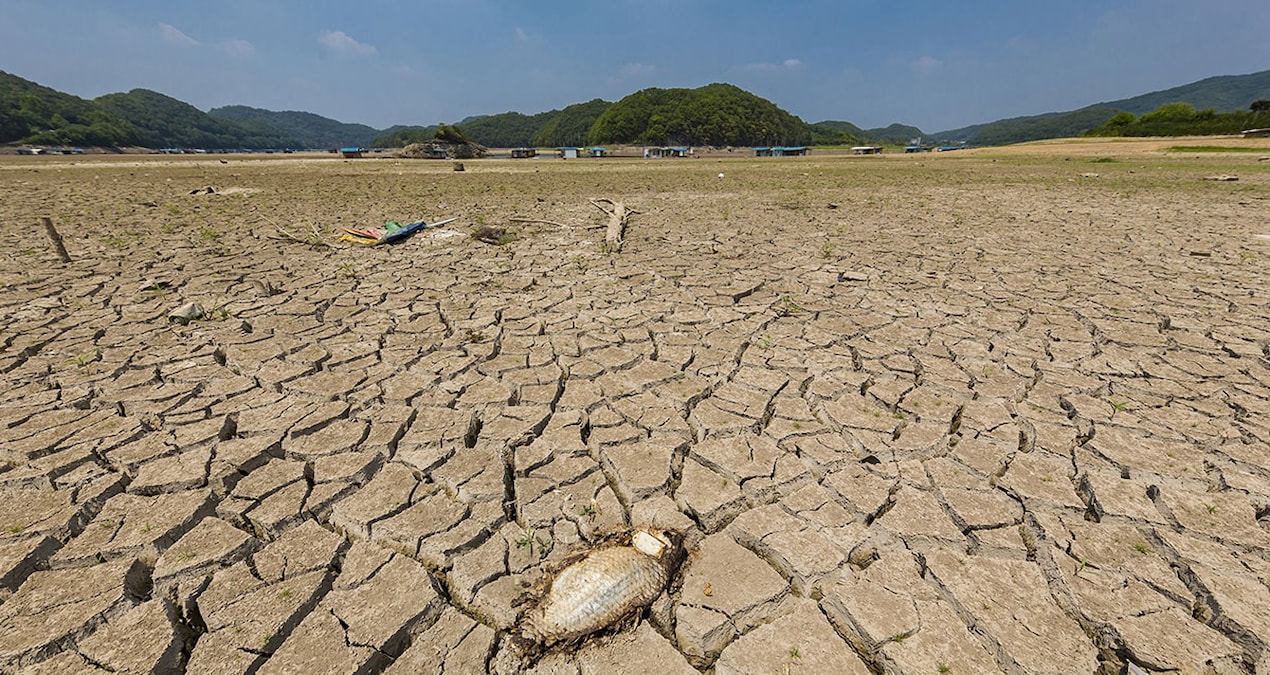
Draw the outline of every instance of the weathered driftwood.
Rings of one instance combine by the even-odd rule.
[[[64,245],[63,239],[60,234],[56,229],[51,218],[47,217],[43,217],[42,222],[46,232],[52,243],[58,256],[63,262],[70,263],[72,260]]]
[[[628,208],[621,202],[616,202],[606,199],[600,200],[591,200],[591,203],[609,215],[609,219],[606,230],[606,244],[610,252],[619,252],[624,242],[624,235],[629,216],[638,212]],[[607,202],[613,209],[607,208],[599,202]]]

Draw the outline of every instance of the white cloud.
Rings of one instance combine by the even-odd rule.
[[[221,48],[228,54],[232,56],[245,58],[255,55],[255,48],[253,44],[246,40],[238,39],[232,39],[222,43]]]
[[[515,27],[515,36],[518,41],[523,42],[539,42],[539,36],[528,31],[521,27]]]
[[[167,43],[179,46],[188,47],[199,46],[200,43],[177,28],[167,23],[160,23],[158,26],[159,33],[162,39]]]
[[[319,38],[319,43],[323,46],[332,51],[349,54],[370,55],[377,53],[377,49],[373,46],[359,42],[342,31],[325,31]]]
[[[911,64],[912,68],[922,74],[930,74],[942,66],[943,62],[936,58],[928,55],[924,55],[914,60]]]
[[[792,70],[798,68],[802,65],[799,59],[790,58],[785,60],[779,64],[765,62],[748,64],[735,68],[735,70],[745,71],[757,73],[772,73]]]

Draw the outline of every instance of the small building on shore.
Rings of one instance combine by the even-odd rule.
[[[347,159],[363,158],[364,149],[357,147],[343,147],[338,150],[341,157]]]
[[[537,156],[537,148],[527,147],[512,148],[511,155],[512,158],[533,158]]]
[[[578,153],[579,149],[577,147],[569,146],[564,146],[557,149],[560,158],[565,159],[574,159],[578,158]]]
[[[683,146],[675,147],[662,146],[660,147],[648,147],[644,148],[644,158],[689,157],[692,153],[690,147]]]
[[[797,156],[804,156],[810,154],[810,149],[805,146],[762,146],[753,148],[756,157],[774,157]]]
[[[880,146],[856,146],[851,149],[852,155],[866,155],[881,154],[884,149]]]
[[[606,157],[608,152],[606,148],[602,147],[589,147],[588,150],[589,156],[593,158],[599,158]]]

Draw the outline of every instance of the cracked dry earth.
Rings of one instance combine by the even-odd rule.
[[[312,159],[9,158],[0,163],[0,279],[0,670],[7,672],[370,673],[483,673],[508,644],[525,596],[564,560],[605,534],[640,524],[685,531],[690,554],[667,590],[639,619],[524,665],[535,673],[1247,673],[1270,670],[1270,283],[1270,166],[1246,155],[1172,156],[1126,149],[1120,157],[970,151],[941,157],[472,162],[459,174],[446,163]],[[512,228],[508,244],[417,236],[395,247],[361,248],[334,241],[338,226],[453,215],[464,232],[480,224]],[[636,209],[620,254],[602,248],[605,215],[587,201],[604,196]],[[59,263],[37,221],[53,215],[74,261]],[[167,311],[190,300],[211,310],[205,321],[168,323]],[[1238,173],[1240,182],[1204,182],[1211,173]]]

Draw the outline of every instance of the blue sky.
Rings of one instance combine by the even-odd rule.
[[[215,0],[189,4],[168,0],[4,0],[0,13],[0,69],[83,98],[146,87],[206,109],[234,103],[276,110],[301,110],[381,128],[396,124],[431,124],[508,111],[535,113],[599,97],[612,101],[645,87],[693,87],[726,81],[762,96],[808,121],[846,120],[867,128],[902,122],[933,132],[1009,117],[1064,110],[1164,89],[1207,77],[1270,70],[1270,3],[1265,0],[974,0],[849,0],[721,1],[667,0],[360,0]]]

